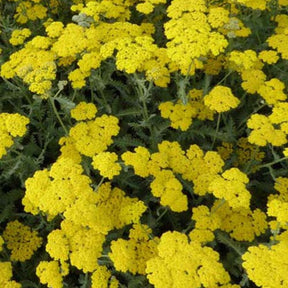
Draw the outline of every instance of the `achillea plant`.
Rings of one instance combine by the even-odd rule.
[[[287,287],[287,260],[288,196],[288,148],[287,144],[288,122],[287,85],[288,1],[250,0],[207,1],[203,0],[89,0],[31,0],[0,1],[0,246],[0,287],[106,288],[131,287],[276,288]]]

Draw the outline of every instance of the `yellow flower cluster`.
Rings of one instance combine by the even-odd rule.
[[[89,120],[95,118],[97,111],[97,110],[96,106],[92,103],[80,102],[75,108],[70,111],[71,113],[71,117],[78,121]]]
[[[249,208],[250,204],[250,200],[251,196],[249,191],[246,189],[246,185],[249,181],[248,177],[242,172],[237,168],[232,168],[227,170],[220,176],[216,176],[213,180],[209,185],[208,190],[212,194],[219,199],[225,199],[232,208],[238,208],[242,207],[245,208]]]
[[[42,238],[37,235],[39,234],[35,231],[31,231],[31,228],[21,223],[17,220],[8,223],[3,233],[3,237],[8,249],[11,250],[11,254],[10,259],[13,261],[19,261],[23,262],[30,259],[33,255],[36,250],[41,246],[42,242]]]
[[[203,243],[209,242],[213,240],[214,236],[213,232],[218,229],[227,232],[230,236],[238,241],[248,241],[252,242],[256,236],[259,236],[266,231],[268,224],[266,220],[266,214],[259,209],[253,211],[248,208],[238,207],[240,208],[231,208],[226,200],[216,200],[212,208],[210,209],[206,206],[202,205],[192,209],[192,219],[196,221],[194,229],[189,234],[190,239]]]
[[[14,0],[12,0],[18,3],[14,17],[18,23],[22,24],[26,23],[31,20],[32,21],[34,21],[38,19],[43,19],[46,17],[47,13],[47,8],[38,2],[41,2],[37,0],[28,1]]]
[[[144,14],[150,14],[154,9],[157,4],[164,4],[168,1],[164,0],[142,0],[140,1],[145,3],[141,3],[137,4],[136,9],[138,11]]]
[[[119,159],[116,153],[106,152],[102,152],[93,157],[93,160],[92,165],[94,169],[98,169],[100,171],[100,175],[109,179],[112,180],[113,177],[120,174],[121,168],[120,164],[115,162]]]
[[[268,288],[283,288],[287,286],[288,280],[288,276],[286,272],[286,268],[288,264],[286,254],[287,256],[288,239],[287,230],[278,236],[279,243],[271,246],[270,247],[262,244],[258,246],[252,246],[248,248],[248,251],[241,257],[244,261],[242,265],[245,268],[249,278],[259,287]]]
[[[253,114],[247,122],[247,127],[251,129],[251,133],[248,137],[248,141],[253,144],[261,146],[265,146],[268,142],[275,146],[281,146],[287,143],[287,136],[288,132],[287,127],[287,123],[285,120],[286,116],[282,112],[286,113],[281,107],[283,105],[279,104],[273,111],[276,113],[269,115],[272,117],[268,117],[264,115],[258,114]],[[279,128],[275,128],[273,124],[278,124],[278,122],[282,124],[279,130]],[[281,123],[282,118],[284,121]],[[282,104],[287,104],[286,102]]]
[[[228,111],[231,109],[235,108],[240,104],[240,100],[232,94],[231,88],[219,85],[215,87],[204,97],[204,104],[210,109],[219,113]]]
[[[13,46],[22,45],[26,39],[27,38],[31,35],[31,31],[27,28],[23,28],[25,29],[21,29],[15,30],[13,31],[10,39],[9,40],[9,41]]]
[[[41,36],[35,38],[25,44],[24,48],[10,55],[10,60],[4,63],[1,67],[1,76],[8,79],[16,76],[23,79],[24,83],[28,84],[30,91],[38,94],[43,95],[44,98],[47,97],[46,93],[52,86],[52,82],[56,77],[56,72],[55,53],[54,53],[46,49],[50,46],[49,39]]]
[[[260,69],[263,67],[263,63],[258,59],[257,54],[254,50],[248,50],[243,51],[233,50],[228,56],[228,67],[240,73],[246,70],[255,69]]]
[[[118,120],[115,116],[103,115],[92,120],[84,121],[78,123],[73,127],[69,130],[69,136],[73,142],[77,150],[82,154],[86,156],[92,157],[100,153],[105,151],[112,142],[112,137],[117,135],[120,129],[118,125]],[[74,109],[78,109],[77,113],[78,113],[77,117],[79,117],[79,109],[77,107]]]
[[[178,101],[175,105],[174,103],[170,101],[161,103],[158,108],[161,112],[161,116],[164,118],[168,118],[171,122],[171,126],[175,129],[179,128],[183,131],[189,130],[188,129],[192,123],[192,118],[194,118],[197,114],[197,110],[189,103],[185,105],[181,102],[183,101],[178,100]]]
[[[199,205],[201,206],[195,207],[192,210],[192,218],[195,222],[195,225],[193,230],[189,233],[189,237],[193,242],[197,242],[205,244],[207,242],[213,241],[214,239],[214,235],[213,233],[215,230],[220,228],[220,220],[218,216],[212,214],[207,206],[203,205]]]
[[[115,277],[111,277],[111,271],[106,268],[108,267],[102,266],[98,266],[91,276],[92,284],[91,288],[96,288],[100,287],[107,288],[118,288],[119,286],[119,282]],[[109,280],[110,278],[110,282]]]
[[[164,24],[165,34],[168,40],[167,47],[167,55],[181,71],[184,75],[189,74],[193,75],[195,73],[195,69],[203,68],[203,63],[200,59],[200,57],[206,57],[210,54],[216,56],[223,52],[228,45],[228,42],[223,35],[216,30],[214,32],[214,27],[219,27],[225,20],[229,20],[228,16],[229,12],[225,12],[223,8],[219,10],[212,10],[208,11],[205,0],[199,0],[192,2],[185,2],[178,0],[173,0],[167,10],[167,16],[172,19]],[[224,19],[219,21],[219,19],[224,15],[225,15]],[[209,18],[209,12],[211,13]]]
[[[64,215],[67,219],[78,225],[87,226],[99,233],[106,234],[111,230],[116,228],[119,229],[126,225],[138,222],[141,216],[147,208],[144,203],[137,198],[126,197],[124,192],[118,188],[111,188],[111,184],[108,182],[101,185],[97,192],[90,195],[90,199],[77,199],[77,201],[67,209]]]
[[[36,171],[33,177],[28,178],[25,183],[26,189],[25,195],[22,200],[23,205],[26,212],[29,212],[35,215],[41,211],[47,215],[49,219],[53,219],[57,215],[64,212],[69,207],[73,204],[78,197],[93,193],[92,188],[88,185],[92,182],[89,177],[83,174],[83,169],[81,165],[75,162],[70,158],[59,158],[51,167],[50,172],[47,169]]]
[[[157,248],[158,240],[157,238],[150,240],[148,235],[153,231],[146,225],[138,224],[134,224],[130,231],[129,240],[119,239],[111,242],[111,251],[109,254],[110,259],[112,260],[117,271],[126,272],[128,271],[135,275],[136,273],[145,275],[146,263],[148,260],[156,256],[157,252]]]
[[[267,206],[267,214],[272,217],[275,217],[279,228],[287,229],[288,227],[287,209],[288,205],[288,178],[281,177],[277,177],[275,182],[274,187],[278,194],[273,194],[269,195]]]
[[[1,287],[14,288],[20,288],[23,286],[20,284],[13,280],[11,280],[12,276],[12,266],[11,262],[0,262],[0,283]]]
[[[7,153],[7,149],[10,148],[13,144],[13,138],[19,136],[23,137],[27,130],[26,126],[29,122],[29,118],[28,118],[17,113],[13,114],[5,113],[0,113],[0,159]]]
[[[271,36],[267,39],[268,45],[274,49],[280,54],[282,59],[288,59],[288,54],[287,50],[288,46],[287,42],[288,40],[287,27],[288,29],[287,15],[283,14],[282,14],[275,16],[275,21],[277,22],[278,26],[275,30],[276,33]]]
[[[269,1],[265,0],[237,0],[235,1],[239,3],[239,4],[244,5],[247,7],[257,10],[257,9],[261,10],[265,10],[267,8],[266,5],[267,5]]]
[[[64,218],[61,224],[61,229],[53,230],[48,236],[48,241],[46,246],[46,250],[55,261],[60,261],[61,265],[67,265],[66,263],[70,258],[70,264],[86,272],[92,272],[98,267],[97,260],[101,255],[102,250],[102,246],[105,240],[105,236],[110,230],[122,228],[126,225],[139,222],[140,217],[146,209],[144,203],[136,198],[132,198],[126,197],[124,192],[117,188],[112,189],[110,183],[102,184],[97,191],[93,191],[87,182],[82,184],[82,188],[78,191],[76,200],[72,189],[69,191],[75,199],[74,203],[70,203],[63,214]],[[72,179],[72,175],[67,174],[67,171],[62,171],[74,182],[81,182],[80,178],[76,179]],[[61,206],[54,201],[53,206]],[[62,179],[64,186],[66,179]],[[52,190],[51,193],[60,193]]]
[[[61,267],[60,267],[58,262],[56,261],[41,261],[37,267],[36,272],[37,277],[38,275],[40,282],[43,284],[47,284],[49,288],[50,287],[57,288],[62,288],[63,286],[63,276],[65,276],[65,273],[61,272]]]
[[[181,288],[187,287],[187,283],[189,283],[189,287],[193,288],[204,287],[222,287],[230,282],[230,277],[219,261],[219,254],[209,247],[202,247],[199,242],[188,242],[188,237],[184,234],[175,231],[173,232],[167,232],[163,234],[157,247],[158,252],[156,257],[154,257],[147,261],[147,266],[146,270],[148,281],[157,288],[168,287],[177,287]]]
[[[266,214],[259,209],[252,210],[248,207],[249,208],[237,207],[238,208],[231,207],[227,201],[223,202],[223,200],[216,200],[211,210],[210,217],[215,218],[219,225],[218,229],[227,232],[230,236],[238,241],[248,241],[252,242],[256,236],[259,236],[264,233],[268,229],[268,224],[266,218]]]
[[[261,162],[264,158],[265,157],[265,153],[260,151],[259,147],[248,142],[248,138],[243,138],[242,136],[237,142],[237,146],[236,150],[237,158],[234,164],[237,167],[247,167],[253,161]],[[258,168],[256,167],[258,166],[253,166],[251,169],[252,172],[256,172]]]
[[[191,145],[186,152],[182,150],[178,142],[172,142],[164,141],[157,146],[159,151],[151,154],[145,147],[137,147],[134,152],[125,152],[121,156],[125,164],[133,166],[135,173],[142,177],[147,177],[151,174],[154,178],[150,186],[152,193],[155,197],[160,197],[160,202],[163,206],[168,205],[174,212],[181,212],[187,210],[187,196],[182,193],[182,183],[176,178],[174,174],[181,174],[183,178],[194,182],[194,193],[201,195],[205,195],[208,191],[208,187],[210,183],[222,169],[224,163],[219,154],[213,151],[208,151],[205,155],[198,145]],[[199,169],[201,166],[201,172]]]
[[[162,102],[158,107],[161,113],[161,116],[170,120],[171,122],[171,126],[175,129],[180,129],[185,132],[191,126],[193,118],[197,118],[201,120],[207,120],[205,119],[213,120],[213,111],[206,106],[205,106],[203,98],[203,91],[201,90],[193,89],[189,91],[188,98],[188,104],[184,104],[179,99],[175,105],[172,101]]]

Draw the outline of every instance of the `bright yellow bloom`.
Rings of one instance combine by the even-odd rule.
[[[96,106],[92,103],[80,102],[76,107],[71,110],[71,117],[77,120],[77,121],[86,120],[90,120],[94,118],[97,112],[97,110]]]
[[[178,101],[175,105],[174,103],[169,101],[170,102],[162,102],[158,107],[160,111],[163,118],[168,118],[171,122],[171,127],[184,131],[188,130],[188,129],[192,123],[192,118],[194,118],[197,114],[197,110],[189,103],[188,102],[185,106],[181,101]]]
[[[259,59],[268,64],[273,64],[277,62],[279,58],[279,56],[278,56],[276,51],[270,50],[263,50],[265,51],[261,51],[258,56]]]
[[[284,288],[288,282],[288,276],[286,272],[286,268],[288,264],[286,256],[288,252],[288,245],[287,230],[280,237],[280,242],[270,247],[262,244],[258,246],[252,246],[248,248],[248,251],[241,258],[245,261],[242,264],[247,273],[249,278],[259,287],[268,288]]]
[[[11,262],[0,262],[0,283],[1,287],[6,288],[21,288],[22,286],[21,284],[14,281],[15,280],[10,280],[12,277],[12,266]]]
[[[140,147],[135,148],[134,153],[132,152],[126,152],[121,155],[121,156],[126,166],[130,165],[134,168],[135,174],[136,174],[142,177],[146,177],[149,175],[149,171],[147,168],[148,162],[150,158],[150,153],[147,148],[139,146]]]
[[[69,130],[69,135],[73,140],[75,146],[78,151],[82,154],[87,156],[92,157],[97,154],[105,151],[108,147],[113,142],[112,137],[117,135],[120,129],[117,118],[111,115],[104,114],[100,117],[97,117],[93,120],[78,123],[73,127]]]
[[[264,146],[268,144],[266,143],[270,143],[275,146],[281,146],[287,143],[287,141],[285,133],[279,129],[274,128],[273,124],[269,118],[264,115],[257,114],[253,114],[247,122],[247,127],[253,130],[251,132],[248,137],[248,141],[253,144],[259,145],[260,146]]]
[[[283,82],[276,78],[272,78],[271,80],[267,81],[266,81],[261,85],[257,91],[264,99],[269,105],[274,105],[280,101],[283,101],[287,99],[287,97],[283,90],[285,89],[285,85]]]
[[[10,39],[9,40],[10,43],[14,46],[20,45],[24,43],[25,39],[29,37],[31,35],[31,31],[27,28],[25,28],[21,30],[17,30],[17,29],[13,31]]]
[[[236,208],[240,207],[249,208],[251,195],[249,191],[247,190],[245,185],[250,181],[247,176],[237,168],[232,168],[225,171],[221,176],[217,176],[210,184],[208,189],[213,195],[219,199],[223,198],[228,201],[228,203],[232,208]]]
[[[188,210],[188,203],[187,196],[182,193],[183,188],[181,182],[176,178],[171,170],[162,170],[157,173],[155,178],[150,185],[152,194],[156,197],[160,197],[160,201],[161,205],[170,207],[172,211],[178,212],[182,212]]]
[[[248,92],[249,93],[253,94],[257,92],[262,85],[264,85],[266,79],[266,75],[265,74],[262,70],[249,69],[247,70],[242,71],[241,76],[241,77],[243,81],[241,84],[242,88]]]
[[[204,97],[204,101],[205,105],[209,107],[209,109],[213,110],[219,113],[228,111],[231,109],[235,108],[240,104],[240,100],[233,95],[231,89],[227,87],[219,85],[215,87]]]
[[[66,236],[63,232],[62,230],[57,229],[55,230],[54,230],[48,235],[47,240],[46,250],[49,254],[54,260],[59,260],[63,262],[68,260],[69,250],[69,241]]]
[[[50,287],[57,288],[62,288],[63,286],[63,278],[60,272],[60,267],[58,262],[56,261],[49,261],[51,262],[45,261],[41,261],[37,267],[36,270],[36,274],[39,278],[40,279],[40,283],[45,284],[46,284]]]
[[[184,234],[175,231],[162,234],[158,248],[158,255],[155,257],[147,261],[147,266],[146,271],[149,282],[157,288],[168,287],[174,287],[185,288],[189,282],[189,288],[207,287],[216,287],[219,285],[228,284],[230,280],[229,275],[219,261],[219,254],[209,247],[202,247],[200,243],[192,241],[188,244],[188,237]]]
[[[140,274],[145,275],[146,263],[148,260],[156,256],[157,250],[157,238],[150,240],[147,236],[143,238],[141,234],[139,239],[136,233],[133,233],[133,230],[141,228],[147,233],[153,232],[145,225],[138,224],[134,224],[133,227],[130,231],[129,240],[119,239],[111,242],[111,253],[109,253],[110,260],[112,260],[117,271],[125,272],[129,271],[133,274],[139,273]],[[131,237],[131,231],[132,231],[134,237]],[[139,226],[144,226],[140,228]]]
[[[118,159],[118,157],[116,153],[106,152],[101,152],[93,157],[93,160],[92,165],[94,169],[98,169],[100,171],[100,175],[109,179],[112,180],[113,177],[119,175],[121,170],[121,168],[120,164],[116,162]]]
[[[36,250],[41,246],[42,242],[42,238],[37,235],[39,234],[35,231],[31,231],[30,227],[27,226],[21,223],[17,220],[8,223],[3,233],[3,237],[7,245],[7,247],[11,252],[11,257],[10,257],[12,261],[19,261],[23,262],[30,259],[33,255]]]

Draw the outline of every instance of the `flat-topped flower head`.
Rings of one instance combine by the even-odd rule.
[[[232,109],[237,107],[240,103],[240,100],[236,97],[233,94],[230,88],[224,86],[218,85],[211,90],[209,94],[207,94],[204,98],[204,104],[210,108],[210,109],[219,113],[228,111]]]

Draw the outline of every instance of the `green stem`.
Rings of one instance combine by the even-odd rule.
[[[257,167],[260,169],[266,167],[268,168],[274,165],[275,164],[279,163],[285,160],[288,160],[288,157],[284,157],[282,158],[281,158],[272,162],[266,164],[260,165]]]
[[[54,98],[55,97],[60,93],[60,89],[55,95],[56,96],[52,97],[49,97],[49,100],[52,107],[53,111],[55,114],[60,124],[65,132],[66,136],[67,135],[69,134],[67,129],[64,124],[58,112],[54,102]]]
[[[203,91],[203,95],[204,97],[207,93],[208,95],[208,92],[212,78],[212,76],[207,74],[205,74],[204,83]]]
[[[155,128],[149,122],[149,115],[147,106],[146,102],[147,100],[150,96],[150,92],[153,86],[153,82],[151,81],[150,80],[149,85],[147,88],[144,81],[140,79],[137,78],[137,75],[135,75],[137,85],[139,86],[135,89],[137,89],[138,95],[142,105],[142,112],[145,124],[146,124],[150,132],[151,138],[151,147],[153,151],[156,151],[157,145]]]
[[[232,70],[228,72],[215,86],[215,87],[219,85],[225,81],[233,72]]]
[[[220,208],[225,204],[226,201],[223,197],[220,201],[220,202],[213,210],[211,209],[210,215],[212,215]]]
[[[105,179],[105,177],[102,177],[95,190],[96,192],[103,183]]]
[[[166,213],[167,213],[168,209],[169,208],[165,207],[164,210],[159,216],[156,220],[157,223],[161,220]]]
[[[216,129],[215,134],[213,138],[213,141],[211,147],[211,149],[212,151],[217,137],[217,133],[218,135],[221,119],[221,113],[219,113],[218,116]]]

